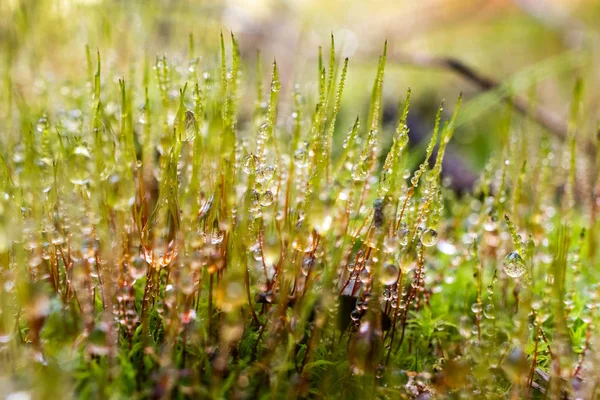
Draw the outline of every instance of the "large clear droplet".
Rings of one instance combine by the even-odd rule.
[[[488,319],[495,319],[495,310],[493,305],[491,304],[487,304],[489,305],[486,305],[483,312],[484,316]]]
[[[187,110],[185,114],[185,134],[183,139],[184,141],[188,141],[192,140],[195,136],[198,129],[198,128],[195,116],[193,112],[189,110]]]
[[[256,167],[258,163],[258,157],[252,154],[247,154],[242,161],[242,170],[246,173],[248,174],[253,173],[256,171]]]
[[[399,230],[398,231],[398,240],[401,246],[405,246],[408,244],[410,233],[409,229],[405,226],[401,226]]]
[[[439,239],[437,231],[433,229],[427,228],[422,233],[420,238],[421,242],[424,246],[429,247],[433,246],[437,243]]]
[[[260,200],[260,204],[265,207],[270,205],[272,204],[274,200],[274,196],[272,192],[270,190],[266,190],[261,196]]]
[[[513,278],[517,278],[521,276],[525,273],[526,269],[525,268],[525,264],[518,252],[514,251],[506,256],[503,264],[505,273],[509,276]]]
[[[306,166],[308,158],[306,149],[302,148],[295,150],[294,157],[294,162],[296,166],[301,168]]]
[[[380,282],[384,285],[391,285],[395,284],[398,278],[398,267],[391,263],[387,263],[382,266],[379,278]]]

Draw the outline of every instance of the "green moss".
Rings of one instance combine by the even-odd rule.
[[[592,339],[597,336],[598,260],[593,240],[599,227],[589,198],[578,198],[576,180],[586,179],[575,159],[582,93],[580,82],[575,87],[568,144],[556,143],[532,125],[529,139],[515,127],[521,122],[510,110],[498,120],[502,146],[490,159],[474,192],[458,196],[442,177],[442,166],[448,143],[457,132],[462,96],[447,120],[440,106],[423,162],[411,173],[408,118],[412,91],[407,91],[395,132],[387,132],[381,121],[387,42],[378,63],[365,125],[342,116],[362,114],[342,111],[350,60],[338,61],[333,36],[328,60],[324,61],[319,48],[317,84],[312,92],[282,84],[280,67],[274,60],[269,87],[264,87],[259,56],[254,80],[233,34],[229,44],[221,34],[219,56],[198,55],[191,35],[187,59],[157,57],[152,72],[148,59],[130,65],[126,81],[119,66],[102,64],[99,50],[95,68],[89,46],[82,55],[88,65],[68,82],[48,83],[47,96],[20,98],[2,95],[0,123],[7,133],[0,140],[0,374],[9,392],[28,391],[37,396],[208,398],[319,397],[377,398],[416,397],[424,394],[454,398],[539,397],[567,392],[592,398],[597,383]],[[506,273],[505,255],[516,253],[525,273]],[[342,147],[336,150],[334,136],[339,126],[351,128]],[[540,151],[518,152],[539,143]],[[584,379],[580,389],[571,378],[575,375]],[[565,184],[563,199],[555,194]],[[4,84],[12,86],[10,72]]]

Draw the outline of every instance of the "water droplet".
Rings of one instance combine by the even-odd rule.
[[[253,189],[250,193],[249,197],[250,205],[250,212],[253,213],[260,211],[260,200],[261,196],[259,192],[258,191]]]
[[[506,256],[503,264],[505,273],[509,276],[515,278],[522,276],[525,272],[525,264],[518,252],[514,251]]]
[[[399,230],[398,231],[398,240],[401,246],[405,246],[408,244],[410,233],[409,229],[405,226],[401,226]]]
[[[301,271],[304,276],[308,276],[309,273],[314,262],[314,259],[310,257],[305,259],[304,259],[301,267]]]
[[[365,268],[363,268],[360,273],[359,278],[362,283],[367,284],[369,283],[371,279],[370,272]]]
[[[275,93],[279,92],[281,85],[279,81],[277,80],[273,80],[271,84],[271,90],[274,94]]]
[[[44,116],[39,119],[36,125],[36,131],[41,133],[42,132],[48,128],[48,122],[46,117]]]
[[[189,110],[187,110],[185,114],[185,136],[183,140],[188,141],[192,140],[195,136],[198,128],[195,116],[193,112]]]
[[[302,148],[295,150],[294,157],[294,161],[296,166],[301,168],[306,166],[308,158],[306,149]]]
[[[260,248],[261,247],[256,247],[253,252],[253,256],[254,260],[258,261],[262,261],[262,256],[263,258],[262,252]]]
[[[273,178],[275,172],[275,168],[272,166],[265,166],[267,167],[261,169],[257,171],[257,178],[256,176],[257,181],[262,183],[266,183],[270,182]]]
[[[395,284],[398,278],[398,267],[391,263],[386,263],[382,268],[379,278],[380,282],[384,285],[391,285]]]
[[[392,172],[391,168],[389,168],[383,170],[380,177],[380,187],[382,191],[386,192],[390,189],[392,177]]]
[[[421,242],[424,246],[429,247],[433,246],[437,243],[439,239],[437,231],[433,229],[429,228],[426,228],[422,233],[420,237]]]
[[[352,172],[352,177],[354,181],[358,183],[366,180],[368,173],[365,166],[362,162],[360,162],[353,167]]]
[[[483,313],[486,318],[491,319],[495,319],[495,309],[493,305],[492,304],[488,304],[484,309]]]
[[[274,196],[272,192],[270,190],[266,190],[262,195],[260,199],[260,204],[265,207],[266,207],[272,204],[274,200]]]
[[[389,288],[385,288],[383,291],[382,296],[382,300],[384,301],[388,301],[392,298],[391,294],[391,290],[390,292]]]
[[[258,163],[259,162],[258,157],[252,154],[247,154],[242,161],[242,169],[245,173],[250,174],[255,172],[256,171],[256,167]]]

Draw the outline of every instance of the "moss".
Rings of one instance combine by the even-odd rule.
[[[271,397],[413,397],[492,398],[569,393],[591,398],[598,383],[593,369],[600,362],[592,352],[597,312],[596,199],[577,198],[576,181],[588,179],[577,165],[576,139],[582,90],[579,82],[574,94],[568,144],[551,142],[546,133],[533,127],[526,140],[516,116],[499,118],[504,138],[472,192],[458,196],[440,176],[445,150],[457,128],[460,97],[449,119],[439,109],[424,160],[411,174],[408,119],[411,91],[402,100],[403,110],[390,139],[380,123],[387,43],[380,58],[366,118],[341,119],[342,99],[351,60],[338,61],[333,36],[328,61],[320,53],[314,91],[282,86],[278,64],[273,62],[269,86],[264,88],[260,71],[253,80],[234,36],[220,38],[220,57],[197,57],[192,36],[187,60],[158,56],[152,69],[147,59],[121,70],[86,51],[88,67],[67,82],[47,82],[47,95],[33,98],[2,96],[2,123],[8,134],[1,139],[0,210],[0,369],[8,392],[28,391],[37,396],[218,398]],[[505,255],[518,254],[523,274],[506,273]],[[334,134],[348,122],[349,134],[338,150]],[[542,149],[523,154],[517,150],[539,144]],[[554,195],[565,184],[564,199]]]

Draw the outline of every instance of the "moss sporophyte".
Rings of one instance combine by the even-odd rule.
[[[598,168],[598,161],[578,156],[575,144],[581,107],[573,106],[567,144],[552,140],[541,127],[527,125],[507,106],[498,144],[472,191],[456,193],[443,173],[444,159],[460,126],[461,95],[449,115],[440,105],[427,147],[409,147],[411,90],[398,96],[399,112],[392,128],[382,123],[387,45],[378,60],[368,111],[349,112],[346,101],[352,69],[351,59],[338,60],[333,36],[327,58],[319,48],[315,80],[292,85],[281,65],[273,61],[269,78],[264,80],[260,55],[252,63],[242,56],[236,38],[220,36],[220,53],[198,53],[192,37],[187,56],[149,58],[123,66],[112,61],[109,50],[86,54],[88,67],[67,82],[46,81],[46,96],[14,96],[8,73],[1,98],[0,126],[6,134],[0,139],[0,385],[41,398],[51,393],[85,397],[211,398],[316,397],[381,398],[560,398],[594,398],[597,394],[599,361],[593,349],[597,338],[598,306],[597,198],[579,198],[575,186]],[[579,82],[572,103],[580,103],[582,90]],[[597,176],[590,184],[598,194]]]

